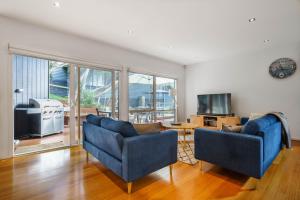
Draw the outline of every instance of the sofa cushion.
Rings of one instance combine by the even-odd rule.
[[[86,116],[86,121],[91,124],[98,126],[101,126],[101,120],[105,118],[105,117],[98,116],[91,114],[90,114]]]
[[[95,125],[88,123],[84,122],[83,127],[84,136],[85,140],[114,157],[120,160],[122,159],[122,155],[123,139],[122,135],[119,133],[111,131]]]
[[[245,133],[253,135],[257,135],[260,133],[258,132],[263,132],[266,128],[277,122],[277,118],[275,116],[271,115],[266,115],[264,116],[254,120],[250,120],[247,122],[242,130],[243,133]]]
[[[118,120],[114,120],[110,118],[106,118],[101,120],[101,127],[112,131],[120,133],[123,137],[128,137],[137,136],[139,135],[133,126],[130,122]]]
[[[250,113],[249,118],[249,120],[254,120],[262,117],[266,115],[265,113]]]
[[[241,133],[241,131],[243,127],[242,125],[229,125],[223,124],[222,127],[222,131],[227,132]]]
[[[138,133],[139,134],[152,134],[154,132],[160,132],[162,130],[162,126],[160,122],[156,123],[152,123],[142,124],[133,124],[133,126]]]

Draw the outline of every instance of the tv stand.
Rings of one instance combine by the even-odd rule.
[[[218,117],[214,116],[203,116],[203,124],[204,126],[208,126],[217,127],[217,121]]]
[[[199,125],[200,128],[206,128],[216,130],[222,130],[222,126],[223,124],[228,125],[236,125],[240,124],[240,117],[234,116],[226,116],[208,115],[192,115],[191,118],[191,122],[195,124]]]

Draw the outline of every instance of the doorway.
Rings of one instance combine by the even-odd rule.
[[[75,71],[76,66],[68,63],[16,54],[12,56],[13,68],[13,98],[14,120],[14,154],[18,155],[41,151],[68,146],[72,143],[72,135],[75,135],[75,104],[72,102],[75,102]]]

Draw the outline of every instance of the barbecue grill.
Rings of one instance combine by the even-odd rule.
[[[32,109],[36,114],[32,113],[33,114],[32,125],[32,131],[31,135],[35,136],[39,136],[41,137],[52,134],[57,133],[63,132],[64,128],[64,111],[63,104],[60,102],[56,100],[46,99],[38,99],[32,98],[30,99],[29,100],[29,104]]]

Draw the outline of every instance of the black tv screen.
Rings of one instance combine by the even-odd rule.
[[[200,115],[204,114],[211,115],[228,115],[232,114],[231,111],[231,95],[230,93],[226,93],[224,94],[212,94],[198,95],[198,109],[197,114]]]

